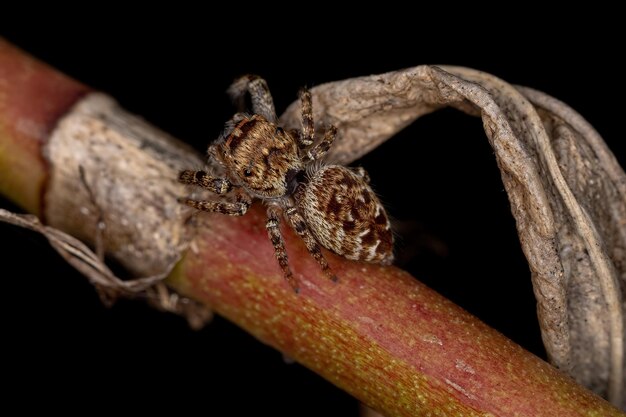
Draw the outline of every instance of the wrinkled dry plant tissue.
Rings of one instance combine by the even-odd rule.
[[[325,84],[312,88],[316,121],[337,126],[340,134],[330,153],[332,160],[346,165],[370,151],[421,116],[448,105],[481,118],[489,141],[493,148],[516,222],[520,241],[531,270],[543,339],[551,362],[580,383],[626,409],[625,389],[624,326],[626,279],[626,176],[600,136],[583,118],[563,103],[531,88],[513,86],[493,76],[469,68],[420,66],[404,70]],[[108,96],[92,93],[79,102],[53,133],[46,151],[52,169],[46,193],[46,227],[35,219],[0,211],[0,219],[41,232],[71,264],[89,277],[105,295],[128,295],[146,291],[165,308],[187,314],[198,327],[209,315],[208,310],[186,299],[176,305],[161,283],[191,241],[189,230],[178,220],[189,213],[175,201],[186,191],[174,182],[179,169],[203,164],[196,154],[138,119],[126,115]],[[76,238],[96,244],[137,276],[147,277],[134,282],[117,279],[96,255]],[[295,101],[280,118],[287,127],[299,127],[299,107]],[[126,221],[130,213],[141,221],[132,228]],[[116,158],[122,148],[133,165]],[[115,178],[125,178],[121,188]]]
[[[624,353],[625,330],[624,323],[626,284],[626,175],[598,133],[579,115],[564,103],[533,89],[513,86],[491,75],[467,68],[422,66],[406,70],[322,85],[313,90],[317,103],[315,116],[328,124],[334,124],[343,132],[342,141],[331,150],[336,161],[349,163],[371,150],[417,118],[444,106],[451,106],[482,118],[488,139],[494,150],[515,219],[521,244],[531,269],[543,339],[551,362],[581,383],[624,407],[625,372]],[[291,126],[297,126],[297,106],[295,102],[281,118]]]

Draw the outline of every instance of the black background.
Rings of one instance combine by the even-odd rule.
[[[97,23],[85,17],[61,21],[2,24],[0,35],[73,77],[117,98],[124,107],[203,151],[209,140],[216,137],[233,110],[224,92],[235,76],[254,72],[267,79],[279,113],[295,98],[299,87],[423,64],[452,64],[478,68],[516,84],[531,86],[565,101],[585,116],[602,134],[622,165],[626,165],[626,149],[621,131],[624,85],[610,81],[618,68],[620,30],[608,23],[593,32],[576,19],[548,32],[552,20],[517,25],[489,20],[454,32],[438,13],[401,23],[381,17],[358,30],[344,26],[345,21],[335,16],[285,27],[278,17],[242,22],[239,14],[255,15],[255,9],[228,14],[206,13],[195,17],[173,15],[166,19],[109,17]],[[44,405],[50,409],[79,409],[84,401],[96,409],[162,411],[166,407],[203,410],[207,415],[244,415],[251,412],[281,415],[356,416],[358,406],[352,398],[299,365],[286,365],[281,355],[219,317],[199,333],[190,330],[183,319],[155,311],[138,302],[121,301],[110,310],[103,307],[87,281],[66,264],[37,235],[0,224],[3,289],[3,379],[9,383],[8,399],[28,392],[34,401],[19,404],[24,409]],[[392,215],[404,226],[399,251],[404,267],[426,283],[537,355],[546,357],[541,343],[528,267],[522,254],[499,173],[479,120],[448,109],[423,118],[361,160]],[[494,34],[501,44],[493,48],[483,45]],[[425,17],[436,25],[426,28],[419,22]],[[18,209],[2,199],[0,207]]]

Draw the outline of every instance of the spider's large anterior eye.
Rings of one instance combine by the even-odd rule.
[[[281,127],[276,127],[275,132],[275,134],[283,134],[284,132],[283,128]]]
[[[243,171],[245,177],[250,177],[252,175],[252,171],[249,169],[245,169],[244,172]]]

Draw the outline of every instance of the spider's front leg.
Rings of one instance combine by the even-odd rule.
[[[214,212],[235,216],[240,216],[245,214],[251,204],[251,199],[241,188],[235,188],[235,202],[227,201],[213,201],[195,200],[187,198],[178,198],[179,202],[201,211]],[[189,185],[194,185],[208,190],[218,195],[223,196],[233,190],[233,184],[226,178],[214,177],[204,171],[184,170],[179,175],[179,182]]]
[[[204,171],[200,170],[196,171],[190,170],[183,170],[179,176],[179,182],[189,185],[195,185],[207,189],[216,194],[223,195],[231,191],[233,187],[231,182],[226,178],[213,177]]]
[[[236,202],[220,201],[213,201],[195,200],[187,198],[180,198],[177,200],[181,203],[199,210],[209,212],[213,212],[235,216],[241,216],[245,214],[250,206],[250,202],[240,201]]]
[[[274,249],[274,252],[285,279],[290,285],[296,293],[299,293],[299,285],[297,280],[293,275],[288,262],[288,256],[285,247],[284,240],[281,233],[279,225],[280,225],[280,214],[279,209],[273,206],[270,206],[267,211],[268,219],[266,223],[266,227],[269,237]]]
[[[317,241],[308,228],[304,219],[298,211],[296,207],[290,207],[284,211],[286,217],[290,225],[304,242],[309,252],[318,263],[326,276],[334,282],[338,282],[338,279],[331,269],[327,261],[321,252],[321,248]]]
[[[234,81],[227,91],[229,95],[238,108],[238,111],[243,111],[245,108],[245,95],[247,91],[250,95],[253,112],[262,116],[271,123],[278,123],[272,96],[265,80],[255,75],[246,75]]]

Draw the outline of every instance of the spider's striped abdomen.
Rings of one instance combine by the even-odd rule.
[[[326,166],[311,174],[307,183],[302,185],[296,194],[297,205],[316,239],[324,247],[348,259],[387,264],[393,262],[393,236],[388,218],[383,206],[363,177],[343,166]]]

